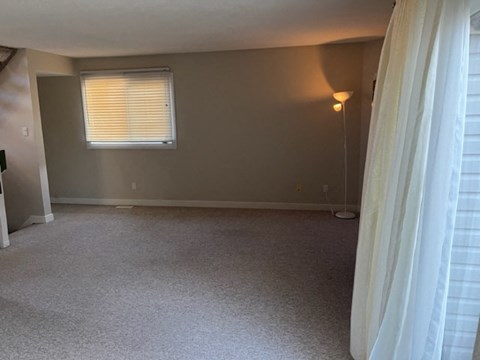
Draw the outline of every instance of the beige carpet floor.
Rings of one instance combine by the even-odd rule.
[[[88,206],[54,206],[55,221],[47,225],[32,226],[11,235],[12,246],[0,252],[0,359],[40,359],[92,359],[97,360],[196,359],[289,359],[349,359],[349,321],[358,221],[343,221],[321,212],[175,208],[134,208],[130,210]]]

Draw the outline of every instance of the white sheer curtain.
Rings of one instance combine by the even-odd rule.
[[[468,67],[469,24],[470,7],[468,0],[402,0],[397,3],[387,34],[378,73],[377,86],[371,124],[363,196],[352,311],[351,352],[355,359],[441,359],[452,239],[458,195],[463,138]]]

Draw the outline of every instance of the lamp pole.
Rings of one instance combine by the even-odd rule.
[[[347,192],[348,178],[348,171],[347,167],[348,163],[347,133],[346,120],[346,102],[354,93],[350,91],[345,91],[343,92],[338,92],[333,95],[335,99],[341,103],[342,111],[343,126],[344,144],[344,206],[343,211],[336,212],[335,215],[336,217],[342,219],[352,219],[356,217],[354,213],[347,211],[347,198],[348,190]]]

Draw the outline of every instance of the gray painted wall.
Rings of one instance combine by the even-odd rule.
[[[54,75],[59,76],[72,75],[76,72],[73,59],[65,57],[34,50],[27,49],[30,89],[33,117],[33,136],[35,142],[39,176],[40,177],[41,201],[42,210],[40,214],[42,216],[51,214],[51,208],[47,170],[46,165],[45,150],[43,136],[38,90],[37,77]]]
[[[33,131],[33,111],[31,99],[30,84],[27,54],[25,50],[20,50],[0,74],[0,146],[6,150],[8,170],[3,175],[6,212],[10,231],[18,229],[31,215],[36,214],[40,215],[43,211],[42,207],[40,179],[37,165],[36,146],[33,136],[23,137],[22,132],[22,127],[26,127]]]
[[[39,73],[48,74],[74,74],[73,62],[67,58],[30,50],[20,50],[0,74],[0,148],[6,149],[8,168],[3,177],[5,192],[5,203],[9,230],[13,231],[18,229],[26,223],[37,221],[48,216],[51,212],[45,161],[43,140],[37,89],[36,78]],[[23,136],[22,128],[28,128],[28,136]]]
[[[358,204],[359,158],[361,138],[361,127],[364,44],[334,45],[258,50],[113,58],[77,59],[78,70],[88,70],[169,66],[174,71],[178,144],[178,150],[88,150],[85,144],[79,78],[75,77],[62,78],[52,77],[39,79],[40,99],[51,197],[64,198],[144,199],[308,203],[326,203],[321,184],[329,184],[331,201],[341,204],[343,193],[343,144],[341,116],[332,110],[334,91],[355,90],[355,95],[348,103],[349,171],[349,203]],[[295,190],[297,182],[303,185],[301,193]],[[131,182],[137,182],[137,191],[131,189]]]

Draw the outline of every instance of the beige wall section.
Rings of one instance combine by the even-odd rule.
[[[51,76],[57,75],[61,76],[68,75],[74,75],[76,71],[75,65],[74,61],[70,58],[62,56],[39,51],[30,49],[27,49],[26,52],[28,57],[30,74],[40,76]]]
[[[33,116],[33,134],[36,150],[38,165],[38,170],[40,178],[42,216],[49,216],[51,213],[51,208],[47,170],[46,165],[45,150],[43,138],[42,124],[39,101],[37,78],[38,76],[59,75],[75,75],[75,70],[74,63],[72,59],[65,57],[38,51],[27,49],[26,51],[28,60],[29,70],[29,76],[31,91],[31,96]]]
[[[77,59],[78,70],[89,70],[169,66],[174,72],[178,145],[177,150],[87,150],[85,143],[79,78],[39,78],[39,87],[48,167],[52,196],[62,198],[143,199],[307,203],[326,203],[321,184],[329,184],[331,201],[341,204],[343,193],[343,143],[341,117],[332,110],[334,91],[355,90],[355,95],[348,104],[349,168],[349,203],[357,204],[358,196],[362,77],[364,44],[335,45],[245,51],[111,58]],[[295,192],[297,182],[303,185],[303,192]],[[131,189],[131,182],[137,182],[137,191]]]
[[[37,163],[36,146],[33,136],[23,137],[22,132],[23,127],[31,129],[33,125],[32,107],[30,89],[30,84],[27,55],[25,50],[20,50],[0,74],[0,146],[6,150],[7,162],[8,169],[3,176],[5,195],[5,203],[8,223],[10,231],[18,229],[32,215],[39,215],[43,212],[40,188],[40,180]]]
[[[7,157],[8,169],[4,176],[6,211],[10,231],[14,231],[26,223],[47,221],[51,217],[50,202],[48,194],[48,181],[46,177],[45,162],[40,114],[39,110],[36,74],[45,69],[51,74],[65,73],[65,64],[69,64],[69,74],[73,73],[73,62],[63,57],[27,50],[20,50],[0,74],[0,147],[5,148]],[[28,128],[28,136],[23,135],[22,128]]]
[[[360,131],[359,167],[359,200],[360,204],[364,178],[364,171],[368,142],[373,95],[373,82],[376,76],[383,44],[383,39],[380,40],[372,41],[365,44],[363,56],[363,67],[362,90],[361,120]]]

